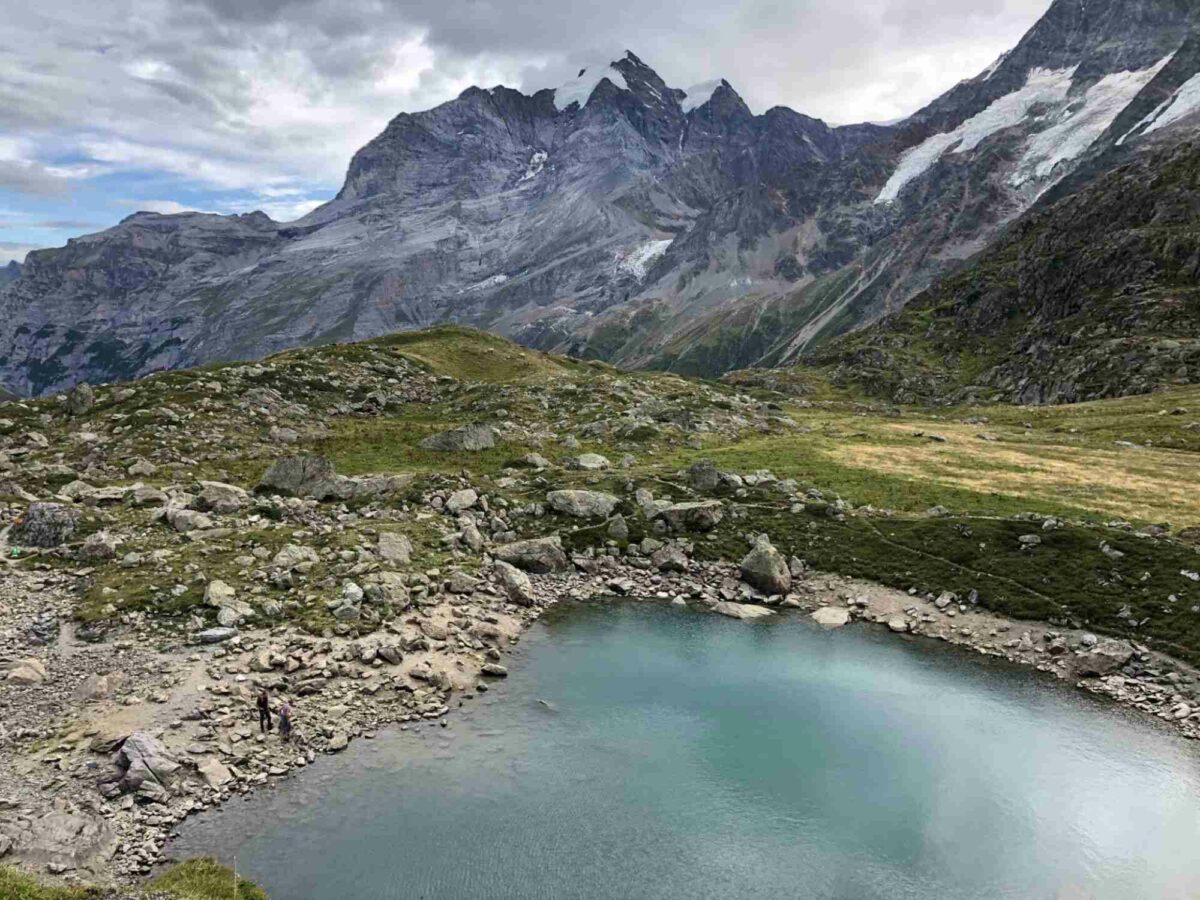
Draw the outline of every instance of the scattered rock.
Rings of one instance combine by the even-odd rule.
[[[496,443],[496,428],[478,423],[457,428],[428,437],[420,442],[420,446],[424,449],[442,452],[476,452],[493,448]]]
[[[585,490],[559,490],[550,492],[547,496],[547,503],[557,512],[580,518],[602,518],[611,515],[619,500],[611,494]]]

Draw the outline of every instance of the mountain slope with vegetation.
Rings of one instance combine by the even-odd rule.
[[[913,300],[903,311],[809,356],[810,363],[827,368],[834,382],[900,402],[965,402],[1064,403],[1144,393],[1164,385],[1193,383],[1200,374],[1200,144],[1190,143],[1135,159],[1070,196],[1012,226],[996,246]]]

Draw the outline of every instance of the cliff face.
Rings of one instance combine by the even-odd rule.
[[[505,88],[473,89],[431,111],[401,115],[354,157],[337,198],[297,222],[281,225],[258,213],[237,217],[137,214],[105,232],[73,240],[64,249],[32,252],[19,277],[0,289],[0,383],[25,394],[211,360],[256,357],[291,346],[361,338],[450,320],[480,325],[536,347],[704,375],[749,365],[780,364],[892,311],[992,242],[1003,228],[1052,192],[1066,193],[1152,145],[1187,135],[1200,58],[1188,40],[1191,11],[1175,0],[1058,0],[1025,39],[993,67],[894,127],[862,125],[835,128],[783,107],[755,116],[726,81],[687,93],[670,87],[632,52],[559,88],[527,95]]]

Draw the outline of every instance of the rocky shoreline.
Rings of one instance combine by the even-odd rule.
[[[66,627],[43,651],[49,676],[25,685],[10,680],[5,703],[9,732],[0,752],[0,849],[24,867],[68,881],[130,883],[145,875],[169,853],[170,837],[183,819],[302,770],[321,754],[335,753],[387,726],[439,722],[507,672],[502,663],[525,629],[559,601],[619,597],[625,601],[667,602],[746,620],[807,611],[824,628],[864,619],[904,636],[938,639],[1035,668],[1163,720],[1186,738],[1200,739],[1200,704],[1188,687],[1197,674],[1183,665],[1130,643],[994,615],[951,596],[917,596],[865,582],[807,571],[797,559],[785,564],[763,539],[740,566],[657,554],[661,546],[631,560],[602,554],[577,555],[568,570],[537,574],[497,561],[470,585],[449,579],[422,604],[368,637],[314,637],[291,627],[243,630],[222,643],[155,650],[132,638],[91,645],[79,643]],[[148,788],[104,796],[96,790],[110,754],[131,733],[147,744],[151,771]],[[68,604],[67,577],[36,576],[8,571],[6,587],[40,599],[4,623],[6,634],[50,620],[46,599]],[[297,714],[297,738],[291,745],[259,732],[253,698],[263,686],[292,702]],[[555,540],[525,542],[524,569],[538,569],[540,554],[562,552]],[[77,726],[58,738],[32,715],[48,709]],[[789,584],[785,593],[765,593],[763,556]]]

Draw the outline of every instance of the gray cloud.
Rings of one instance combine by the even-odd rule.
[[[0,159],[0,188],[24,194],[47,196],[66,193],[69,188],[69,180],[51,172],[44,166],[38,163]]]
[[[468,85],[505,83],[530,90],[566,81],[581,56],[630,48],[678,87],[724,75],[758,111],[780,103],[837,122],[890,119],[910,112],[961,78],[973,75],[1020,38],[1050,0],[776,0],[691,0],[686,4],[655,4],[637,0],[380,0],[41,0],[36,4],[9,3],[0,37],[0,187],[34,194],[63,190],[69,181],[51,171],[56,158],[92,158],[111,170],[159,171],[221,189],[252,191],[294,186],[310,192],[337,187],[351,154],[401,111],[423,109],[451,98]],[[3,152],[6,138],[19,144],[19,155]]]

